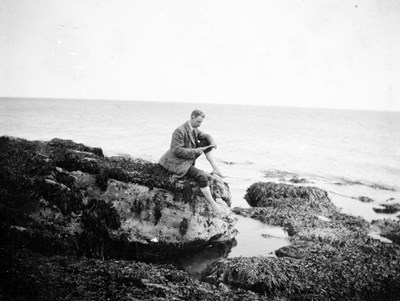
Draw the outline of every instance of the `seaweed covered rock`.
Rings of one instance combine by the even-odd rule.
[[[328,197],[327,192],[315,187],[291,185],[290,184],[267,182],[258,182],[251,185],[246,192],[245,198],[249,205],[254,208],[234,210],[236,214],[247,215],[257,219],[265,223],[284,227],[290,236],[297,234],[302,231],[327,225],[326,221],[327,217],[338,213],[337,209]]]
[[[382,219],[384,220],[374,220],[371,222],[373,226],[377,229],[377,231],[381,233],[380,235],[389,239],[395,243],[399,245],[400,245],[400,220]]]
[[[372,203],[375,201],[371,198],[366,196],[360,196],[359,195],[358,200],[364,203]]]
[[[0,216],[1,221],[0,243],[20,247],[25,247],[48,254],[81,254],[92,257],[104,258],[111,257],[119,258],[155,259],[169,256],[195,248],[200,248],[214,242],[230,242],[238,232],[234,229],[235,220],[229,209],[231,196],[228,185],[219,178],[209,175],[213,196],[226,202],[226,215],[216,215],[211,210],[196,184],[188,179],[178,179],[157,164],[142,160],[124,157],[105,157],[101,149],[86,146],[69,140],[55,139],[48,142],[34,141],[8,137],[0,137]]]
[[[385,208],[378,208],[374,207],[373,210],[378,213],[382,213],[389,214],[396,213],[400,211],[400,203],[395,203],[391,204],[381,204],[379,205]]]
[[[363,242],[359,242],[350,248],[346,247],[337,248],[329,244],[318,242],[306,242],[285,248],[292,249],[292,254],[296,252],[303,256],[257,257],[246,258],[244,257],[232,258],[216,263],[213,270],[208,277],[209,282],[217,285],[223,283],[232,287],[250,290],[267,296],[271,298],[281,298],[285,300],[397,300],[400,293],[399,277],[400,271],[399,248],[370,239]]]
[[[305,186],[297,186],[288,184],[269,182],[258,182],[253,184],[247,189],[245,197],[246,200],[251,207],[273,207],[278,209],[282,209],[286,208],[293,209],[295,208],[304,212],[312,212],[318,214],[333,213],[336,209],[335,207],[329,198],[326,191],[315,187]]]
[[[250,186],[245,197],[252,208],[233,208],[234,213],[254,218],[268,224],[282,226],[290,236],[291,244],[275,251],[276,258],[272,256],[244,258],[229,258],[222,262],[217,262],[208,276],[207,281],[216,284],[223,283],[230,286],[250,290],[276,299],[317,300],[397,300],[400,293],[400,246],[394,243],[389,243],[374,239],[368,235],[373,230],[379,229],[384,236],[396,241],[395,233],[399,231],[398,221],[376,222],[372,224],[361,218],[340,213],[330,200],[327,193],[320,189],[312,187],[291,186],[287,184],[265,183],[256,183]]]
[[[164,265],[122,260],[105,260],[59,256],[46,257],[26,250],[18,250],[14,252],[0,248],[0,300],[68,300],[81,301],[134,300],[158,301],[163,300],[208,300],[245,301],[270,300],[253,292],[234,288],[230,288],[222,284],[218,287],[202,282],[191,277],[185,272],[170,265]]]

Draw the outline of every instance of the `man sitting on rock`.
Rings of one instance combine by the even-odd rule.
[[[173,133],[170,148],[159,160],[159,164],[169,171],[175,173],[180,177],[187,176],[193,178],[199,186],[201,191],[216,213],[221,213],[226,212],[226,204],[215,201],[212,196],[210,191],[208,179],[204,171],[195,167],[195,160],[204,153],[206,157],[213,169],[212,174],[222,177],[225,177],[218,168],[212,151],[216,148],[216,144],[211,136],[199,130],[198,129],[206,115],[201,110],[195,110],[191,113],[190,120],[181,125]]]

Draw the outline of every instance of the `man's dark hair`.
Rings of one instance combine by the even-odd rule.
[[[205,118],[205,114],[200,110],[197,109],[195,110],[191,113],[191,118],[197,118],[199,116],[203,117],[204,118]]]

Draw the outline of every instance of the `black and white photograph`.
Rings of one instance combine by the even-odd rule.
[[[400,301],[400,0],[4,0],[0,0],[0,300],[138,301],[183,300],[203,301],[368,300]]]

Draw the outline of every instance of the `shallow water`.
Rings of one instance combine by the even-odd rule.
[[[246,217],[238,216],[238,222],[236,227],[239,232],[240,233],[236,236],[237,244],[231,251],[227,257],[235,257],[242,256],[247,257],[263,255],[264,256],[274,256],[274,251],[290,244],[289,238],[286,232],[280,227],[268,225],[254,219]]]
[[[397,191],[373,188],[366,184],[355,184],[351,185],[341,179],[334,177],[321,177],[317,175],[289,173],[284,171],[262,172],[253,170],[251,164],[246,164],[242,166],[240,175],[242,179],[227,176],[226,180],[229,184],[232,195],[232,207],[237,207],[248,208],[249,206],[247,202],[244,198],[247,188],[252,184],[259,181],[264,182],[287,183],[296,185],[287,181],[295,176],[306,179],[309,183],[297,185],[306,185],[317,187],[328,191],[328,195],[334,205],[343,213],[355,216],[359,216],[370,222],[379,219],[397,219],[400,213],[388,214],[376,213],[372,208],[379,208],[382,203],[396,202],[400,200],[400,193]],[[287,234],[281,227],[272,227],[253,220],[250,218],[240,217],[237,224],[237,228],[240,232],[237,236],[238,244],[229,252],[229,257],[244,256],[273,255],[274,251],[282,247],[290,244]],[[361,196],[368,196],[375,201],[369,203],[363,203],[357,199]],[[391,241],[380,236],[378,232],[372,232],[371,237],[390,243]],[[227,174],[232,173],[230,164],[224,168]],[[270,237],[262,237],[263,233],[272,234]],[[207,162],[201,162],[203,168],[207,168]]]

